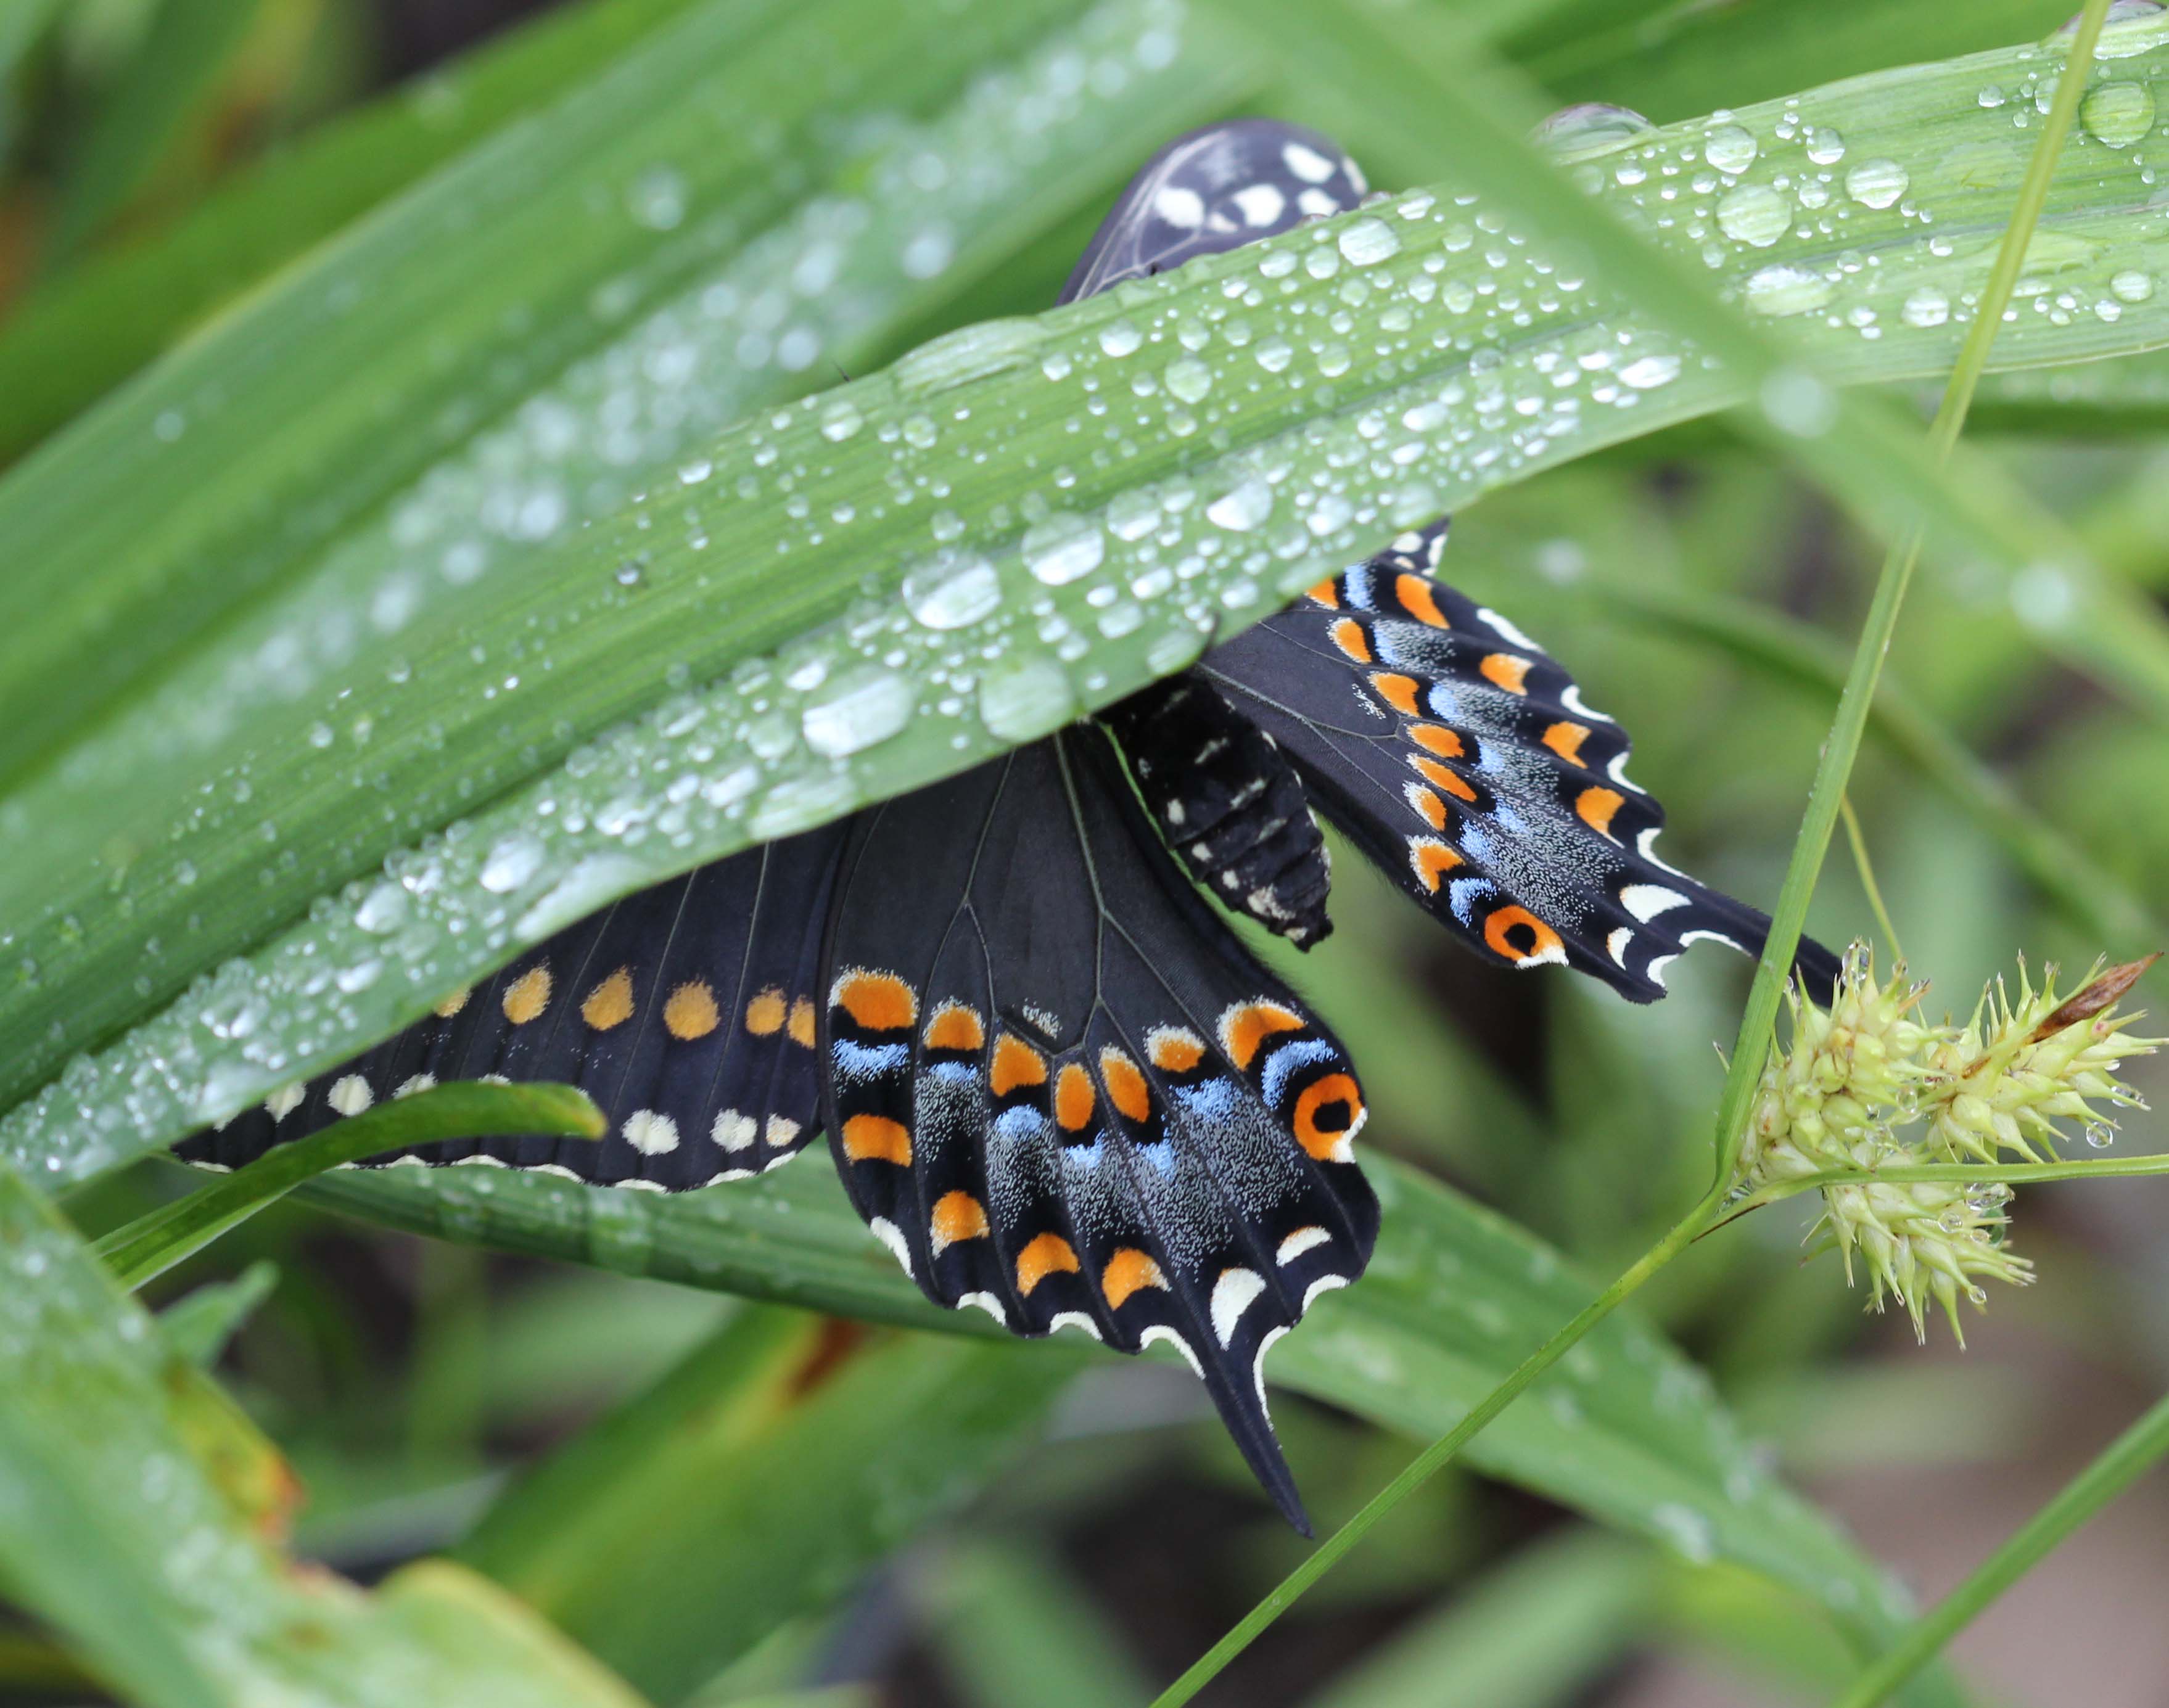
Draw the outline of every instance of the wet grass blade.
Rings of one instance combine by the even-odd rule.
[[[459,1551],[465,1562],[496,1579],[658,1701],[678,1701],[791,1617],[828,1604],[933,1516],[954,1506],[993,1477],[1079,1366],[1076,1355],[1041,1356],[1010,1344],[915,1336],[866,1341],[861,1330],[760,1307],[739,1314],[653,1387],[573,1439],[498,1505]]]
[[[2008,588],[2042,640],[2169,710],[2169,645],[2146,602],[2089,575],[2066,535],[1997,480],[1936,481],[1881,411],[1838,399],[1823,386],[1943,365],[1957,327],[1909,325],[1903,305],[1932,287],[1958,297],[1984,273],[2009,199],[1999,178],[1951,168],[1953,151],[2005,149],[2007,118],[1958,95],[2034,63],[2031,51],[1892,74],[1665,134],[1614,157],[1595,204],[1653,220],[1664,168],[1729,125],[1769,141],[1727,194],[1777,195],[1778,129],[1828,120],[1867,161],[1908,159],[1909,200],[1882,209],[1848,195],[1833,231],[1756,228],[1721,253],[1718,277],[1744,302],[1772,269],[1798,268],[1828,300],[1787,295],[1783,343],[1676,291],[1652,325],[1491,215],[1419,194],[1042,318],[972,328],[818,399],[740,423],[633,503],[536,558],[518,583],[484,581],[422,626],[435,644],[376,639],[301,696],[333,693],[320,721],[293,716],[249,649],[368,630],[365,588],[312,591],[190,678],[190,689],[19,797],[0,893],[35,979],[0,998],[0,1040],[19,1094],[76,1042],[132,1016],[322,883],[391,850],[386,884],[361,886],[141,1030],[72,1088],[0,1124],[0,1150],[78,1173],[102,1167],[350,1052],[573,914],[706,859],[946,773],[1122,694],[1410,519],[1665,422],[1760,399],[1763,428],[1808,427],[1795,451],[1884,523],[1924,514]],[[2047,209],[2073,290],[2100,295],[2144,247],[2145,184],[2115,151],[2076,142]],[[2032,361],[2140,345],[2169,333],[2169,298],[2098,317],[2026,313],[1998,339],[2000,359]],[[1553,184],[1542,206],[1620,264],[1619,289],[1678,285],[1677,267],[1615,226],[1569,185]],[[196,716],[228,733],[264,730],[249,799],[198,813],[191,745]],[[1102,461],[1057,458],[1111,383],[1138,413]],[[549,756],[600,717],[629,713],[683,682],[685,693],[549,770]],[[113,1098],[151,1054],[187,1068],[170,1097],[141,1088],[124,1125]],[[1522,146],[1487,119],[1467,170],[1526,174]],[[442,843],[398,849],[482,786],[508,791]],[[269,1017],[248,1047],[233,1048],[205,1017],[237,1003]],[[166,950],[147,998],[118,976],[155,931]],[[333,1005],[310,997],[328,970],[362,966],[378,976]],[[248,838],[267,822],[298,857],[269,879]],[[405,833],[350,787],[357,775],[411,806]],[[882,502],[894,481],[945,487],[935,509]],[[1935,209],[1940,255],[1904,207]],[[2129,72],[2161,42],[2124,38]],[[1395,358],[1355,364],[1367,342]]]
[[[1614,1318],[1516,1416],[1516,1429],[1480,1438],[1470,1457],[1484,1468],[1599,1519],[1689,1554],[1750,1564],[1806,1594],[1865,1641],[1889,1637],[1898,1594],[1877,1567],[1769,1473],[1697,1370],[1639,1322]],[[813,1157],[753,1183],[677,1197],[584,1189],[539,1176],[456,1170],[329,1176],[303,1189],[306,1200],[387,1225],[508,1252],[584,1264],[882,1322],[987,1340],[1001,1332],[978,1313],[948,1312],[930,1304],[863,1229],[824,1162]],[[1361,1285],[1320,1300],[1303,1328],[1271,1354],[1268,1378],[1405,1433],[1430,1435],[1481,1397],[1532,1344],[1589,1296],[1589,1283],[1534,1236],[1402,1165],[1374,1155],[1365,1159],[1384,1211],[1378,1248]],[[1062,1357],[1058,1349],[999,1342],[1016,1358]]]
[[[138,1289],[302,1184],[333,1168],[408,1146],[500,1135],[535,1135],[599,1140],[607,1125],[588,1096],[573,1088],[551,1084],[502,1085],[464,1083],[440,1086],[411,1097],[386,1102],[297,1141],[276,1147],[253,1163],[104,1237],[95,1248],[124,1287]]]
[[[321,1569],[302,1572],[266,1540],[202,1454],[211,1447],[189,1405],[203,1378],[167,1346],[150,1317],[118,1287],[88,1248],[11,1172],[0,1170],[0,1258],[9,1279],[0,1300],[0,1567],[13,1602],[58,1634],[115,1695],[149,1708],[212,1708],[237,1701],[312,1701],[351,1708],[427,1708],[515,1700],[538,1708],[637,1708],[637,1699],[495,1588],[453,1567],[413,1567],[369,1596]]]

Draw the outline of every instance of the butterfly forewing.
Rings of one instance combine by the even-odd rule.
[[[846,1186],[862,1214],[930,1296],[947,1305],[976,1304],[1024,1335],[1070,1325],[1127,1351],[1170,1340],[1198,1368],[1254,1468],[1293,1518],[1300,1513],[1266,1416],[1259,1367],[1265,1350],[1318,1294],[1360,1274],[1376,1234],[1377,1205],[1351,1159],[1363,1102],[1346,1053],[1327,1030],[1253,960],[1166,859],[1101,733],[1080,728],[861,816],[839,891],[823,1043],[829,1062],[828,1115]]]
[[[450,993],[430,1015],[340,1069],[293,1088],[179,1148],[184,1159],[228,1168],[382,1101],[454,1079],[573,1083],[594,1098],[610,1125],[600,1143],[514,1135],[425,1146],[378,1162],[466,1163],[541,1169],[601,1184],[678,1189],[752,1175],[797,1153],[818,1131],[817,1013],[821,939],[845,833],[840,825],[727,859],[626,899],[568,928],[477,986]]]

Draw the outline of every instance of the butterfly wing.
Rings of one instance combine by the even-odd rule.
[[[1415,899],[1486,959],[1512,966],[1570,964],[1641,1002],[1661,997],[1665,966],[1687,944],[1708,938],[1756,954],[1768,929],[1767,917],[1677,872],[1655,852],[1663,809],[1625,774],[1629,739],[1616,721],[1586,705],[1570,675],[1509,620],[1457,593],[1431,575],[1447,532],[1442,520],[1319,588],[1293,606],[1212,652],[1198,668],[1237,710],[1270,734],[1301,773],[1317,805]],[[1799,965],[1813,988],[1827,990],[1837,963],[1821,945],[1803,942]]]
[[[1305,219],[1329,215],[1356,206],[1368,189],[1359,167],[1332,141],[1304,127],[1266,120],[1237,120],[1194,130],[1166,145],[1134,177],[1100,226],[1057,301],[1066,303],[1097,293],[1124,279],[1167,271],[1200,255],[1223,252],[1291,228]]]
[[[1190,1359],[1260,1479],[1299,1527],[1300,1507],[1266,1413],[1262,1354],[1319,1293],[1360,1275],[1372,1246],[1378,1212],[1350,1151],[1364,1107],[1346,1053],[1318,1019],[1253,959],[1171,863],[1133,798],[1107,737],[1084,726],[859,816],[837,894],[822,1044],[829,1070],[823,1111],[847,1190],[863,1216],[930,1296],[945,1306],[977,1305],[1025,1336],[1069,1325],[1127,1352],[1165,1339]]]
[[[361,1056],[176,1147],[184,1160],[229,1168],[380,1102],[450,1080],[496,1079],[575,1083],[593,1098],[610,1123],[600,1142],[516,1136],[427,1145],[375,1161],[493,1165],[542,1170],[598,1184],[674,1191],[756,1173],[795,1155],[817,1131],[818,950],[846,829],[841,824],[728,858],[616,903],[557,934],[478,986],[451,994],[432,1014]]]

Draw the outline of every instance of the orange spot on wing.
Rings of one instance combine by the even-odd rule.
[[[1000,1098],[1018,1087],[1043,1085],[1047,1077],[1047,1064],[1044,1057],[1015,1035],[1005,1033],[996,1041],[990,1072],[990,1086],[994,1095]]]
[[[1058,1076],[1054,1097],[1054,1109],[1058,1124],[1065,1131],[1074,1132],[1083,1128],[1090,1120],[1096,1099],[1089,1075],[1081,1066],[1074,1062],[1064,1066]]]
[[[989,1225],[983,1206],[978,1200],[963,1191],[951,1190],[935,1204],[930,1220],[930,1243],[933,1254],[937,1255],[949,1245],[989,1235]]]
[[[936,1011],[926,1028],[924,1042],[929,1049],[975,1051],[983,1046],[984,1030],[979,1014],[964,1003],[947,1003]]]
[[[502,1000],[502,1009],[508,1020],[515,1026],[526,1024],[538,1018],[546,1009],[553,987],[552,976],[546,962],[530,968],[505,988]]]
[[[1100,1280],[1101,1291],[1111,1311],[1118,1310],[1129,1298],[1143,1289],[1154,1288],[1166,1290],[1169,1284],[1156,1261],[1142,1249],[1126,1247],[1116,1249],[1104,1269]]]
[[[816,1040],[816,1015],[813,1003],[807,998],[801,997],[793,1001],[790,1008],[786,1034],[793,1043],[808,1049],[814,1047]]]
[[[887,1117],[862,1115],[848,1117],[843,1124],[843,1140],[845,1154],[851,1161],[879,1160],[909,1167],[913,1156],[909,1131],[900,1123]]]
[[[1543,743],[1567,762],[1581,767],[1585,764],[1580,755],[1580,749],[1591,732],[1587,726],[1568,721],[1559,721],[1548,726],[1541,737]]]
[[[1442,758],[1458,758],[1465,757],[1466,749],[1462,737],[1453,730],[1442,725],[1420,724],[1410,728],[1407,732],[1410,741],[1431,753]]]
[[[436,1004],[434,1012],[439,1017],[447,1019],[455,1017],[463,1010],[472,995],[472,987],[462,987]]]
[[[1331,625],[1329,633],[1335,644],[1343,653],[1357,662],[1367,663],[1372,662],[1372,655],[1362,625],[1351,618],[1345,618]]]
[[[667,999],[663,1012],[664,1025],[672,1036],[682,1041],[691,1041],[707,1035],[716,1030],[722,1017],[711,988],[705,981],[695,980],[678,984]]]
[[[581,1005],[581,1017],[589,1026],[598,1031],[609,1031],[631,1018],[635,1009],[634,991],[629,969],[622,966],[592,987]]]
[[[1412,806],[1435,829],[1444,829],[1447,822],[1448,810],[1438,795],[1422,785],[1412,784],[1408,785],[1408,797]]]
[[[1556,931],[1524,907],[1513,904],[1495,910],[1485,918],[1484,930],[1486,943],[1497,953],[1522,966],[1564,956],[1563,943]]]
[[[832,992],[831,1006],[842,1008],[856,1025],[871,1031],[888,1031],[906,1029],[916,1023],[918,1007],[916,994],[911,986],[893,973],[851,969],[838,978]]]
[[[1416,695],[1419,685],[1415,679],[1404,674],[1381,672],[1372,673],[1368,679],[1372,689],[1394,710],[1407,716],[1419,716]]]
[[[1186,1029],[1179,1027],[1158,1027],[1147,1035],[1148,1055],[1154,1066],[1169,1072],[1185,1072],[1196,1067],[1205,1053],[1205,1042]]]
[[[1020,1295],[1029,1296],[1035,1287],[1051,1273],[1079,1273],[1079,1264],[1073,1247],[1059,1236],[1050,1232],[1038,1235],[1019,1252],[1016,1261],[1016,1283]]]
[[[1435,894],[1438,889],[1443,875],[1465,864],[1463,856],[1446,843],[1429,838],[1411,838],[1410,844],[1412,869],[1427,892]]]
[[[1299,1094],[1293,1116],[1294,1132],[1306,1152],[1317,1160],[1350,1161],[1351,1135],[1362,1123],[1364,1107],[1359,1088],[1352,1076],[1343,1072],[1324,1075],[1308,1086]]]
[[[1308,590],[1308,597],[1319,604],[1329,609],[1340,609],[1337,578],[1330,578],[1316,584]]]
[[[1495,652],[1486,656],[1479,665],[1479,673],[1494,684],[1508,692],[1519,694],[1526,693],[1525,680],[1532,661],[1509,653]]]
[[[772,1035],[783,1027],[786,1014],[786,1003],[783,993],[779,988],[770,987],[760,992],[748,1002],[743,1023],[748,1032],[759,1036]]]
[[[1100,1050],[1099,1062],[1101,1080],[1110,1100],[1119,1112],[1131,1121],[1143,1123],[1151,1117],[1151,1103],[1148,1086],[1139,1067],[1126,1053],[1109,1046]]]
[[[1463,801],[1474,803],[1479,798],[1475,790],[1457,772],[1447,765],[1426,757],[1410,756],[1410,764],[1418,773],[1435,785]]]
[[[1611,836],[1611,824],[1617,811],[1623,805],[1624,797],[1616,790],[1601,786],[1592,786],[1581,790],[1575,801],[1576,814],[1594,829],[1607,837]]]
[[[1274,1002],[1260,1001],[1233,1006],[1223,1014],[1220,1024],[1221,1042],[1228,1056],[1239,1070],[1247,1072],[1264,1040],[1275,1033],[1303,1029],[1308,1024],[1302,1016]]]
[[[1428,625],[1442,629],[1452,626],[1436,606],[1435,585],[1426,577],[1410,573],[1402,573],[1396,577],[1395,589],[1399,602],[1410,615]]]

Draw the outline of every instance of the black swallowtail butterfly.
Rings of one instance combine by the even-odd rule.
[[[1379,1215],[1351,1150],[1366,1112],[1349,1052],[1301,1000],[1254,959],[1200,893],[1306,945],[1328,929],[1321,812],[1479,955],[1509,967],[1572,965],[1639,1002],[1661,996],[1664,964],[1700,937],[1759,950],[1766,918],[1665,866],[1651,849],[1662,811],[1623,774],[1628,738],[1525,634],[1434,579],[1444,521],[1415,533],[1101,716],[834,825],[729,858],[621,902],[560,934],[365,1055],[179,1147],[187,1160],[228,1168],[386,1099],[461,1077],[568,1081],[589,1091],[611,1122],[600,1145],[514,1137],[433,1146],[382,1161],[536,1168],[599,1184],[678,1191],[746,1178],[787,1161],[823,1129],[857,1210],[931,1299],[980,1307],[1024,1336],[1069,1326],[1128,1352],[1164,1339],[1195,1366],[1250,1464],[1292,1523],[1308,1530],[1266,1411],[1261,1359],[1319,1294],[1361,1276]],[[1125,191],[1069,279],[1065,301],[1356,205],[1367,189],[1356,165],[1320,135],[1251,120],[1201,130],[1164,148]],[[1810,944],[1800,970],[1827,988],[1836,962]]]

